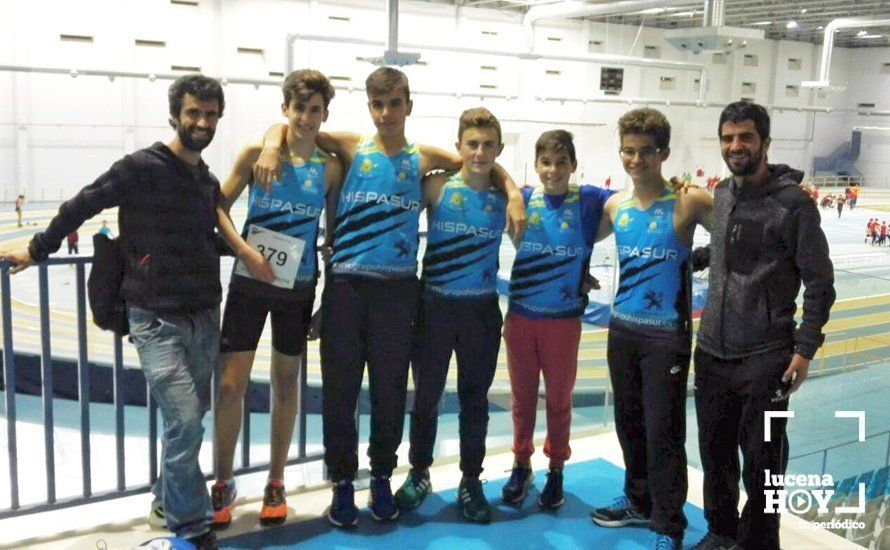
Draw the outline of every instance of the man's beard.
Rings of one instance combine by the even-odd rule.
[[[180,125],[177,129],[177,133],[181,143],[187,149],[194,152],[200,152],[210,144],[214,136],[214,131],[209,129],[206,130],[206,138],[194,138],[193,133],[194,127],[187,128]]]
[[[724,156],[725,162],[731,173],[736,176],[743,177],[755,174],[759,168],[763,157],[763,152],[762,149],[756,152],[748,150],[747,153],[747,162],[738,168],[734,168],[728,153]]]

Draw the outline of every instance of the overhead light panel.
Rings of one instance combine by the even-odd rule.
[[[749,26],[767,26],[772,24],[774,22],[770,21],[757,21],[759,22],[754,22],[749,24]]]
[[[788,29],[798,29],[799,25],[797,21],[793,20],[789,20],[786,24],[785,28]]]
[[[882,38],[885,36],[881,34],[866,34],[864,35],[860,35],[859,34],[860,38],[867,39],[873,39]]]
[[[657,15],[663,13],[667,11],[665,8],[648,8],[650,9],[646,9],[639,12],[640,14],[649,15]]]
[[[860,37],[864,37],[868,35],[868,33],[866,30],[862,29],[863,30],[858,31],[857,36]]]

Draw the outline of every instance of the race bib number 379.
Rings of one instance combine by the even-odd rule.
[[[276,278],[272,285],[283,288],[293,288],[305,245],[305,241],[255,225],[251,224],[248,230],[248,235],[246,242],[253,248],[259,251],[268,261]],[[241,261],[236,261],[235,273],[244,277],[253,278]]]

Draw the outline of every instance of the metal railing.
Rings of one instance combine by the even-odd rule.
[[[3,334],[3,373],[7,439],[9,492],[9,508],[0,508],[0,519],[118,498],[148,492],[158,476],[158,436],[157,405],[146,384],[146,413],[148,417],[148,484],[127,486],[124,464],[124,447],[125,435],[123,381],[124,377],[123,338],[107,333],[113,340],[113,358],[111,367],[116,483],[114,489],[94,492],[91,473],[90,412],[91,369],[95,368],[108,369],[90,363],[88,355],[86,295],[86,266],[92,262],[92,257],[67,258],[51,258],[37,266],[39,298],[41,405],[45,459],[46,497],[40,502],[21,504],[19,490],[20,474],[17,432],[16,385],[16,357],[14,347],[10,263],[0,260],[0,310]],[[54,359],[52,353],[48,267],[59,265],[73,265],[76,269],[76,304],[77,372],[82,485],[80,495],[68,498],[58,498],[56,492],[56,477],[54,424]],[[305,352],[302,357],[297,394],[298,417],[297,422],[297,455],[288,457],[287,466],[321,460],[322,453],[307,454],[307,363]],[[268,462],[251,464],[250,458],[251,438],[249,401],[243,406],[241,457],[241,467],[235,470],[235,475],[259,471],[268,468]],[[215,397],[212,403],[211,416],[215,409]],[[212,474],[205,474],[205,479],[212,479]]]
[[[890,430],[886,430],[866,437],[861,441],[857,439],[852,440],[830,446],[823,449],[808,452],[793,456],[789,458],[789,462],[795,460],[811,456],[822,455],[821,469],[819,473],[821,475],[825,474],[827,469],[827,464],[829,452],[839,449],[855,445],[859,445],[870,440],[874,440],[885,437],[887,438],[887,445],[884,462],[883,466],[890,464]]]

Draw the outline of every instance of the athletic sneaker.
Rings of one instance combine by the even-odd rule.
[[[225,529],[230,525],[232,518],[232,512],[234,507],[234,503],[237,493],[234,485],[229,485],[224,481],[218,479],[211,488],[211,500],[213,517],[211,528],[217,530],[221,530]]]
[[[424,474],[419,474],[413,467],[409,472],[407,478],[395,494],[395,501],[398,507],[407,510],[417,508],[432,491],[431,483],[428,471]]]
[[[598,508],[590,512],[591,517],[594,522],[603,527],[621,527],[629,525],[648,525],[650,521],[649,517],[642,515],[625,496],[615,498],[612,503],[604,507]]]
[[[540,494],[538,499],[538,503],[541,508],[555,510],[564,504],[563,485],[563,473],[562,469],[554,468],[550,468],[547,476],[547,480],[544,488]]]
[[[467,478],[462,478],[459,486],[457,500],[462,513],[465,517],[471,521],[481,523],[487,523],[491,521],[491,507],[484,494],[481,481],[477,478]]]
[[[514,462],[510,478],[502,490],[502,498],[504,502],[511,504],[520,504],[526,497],[528,490],[531,486],[534,479],[534,474],[530,467],[521,466],[518,462]]]
[[[682,537],[675,537],[665,534],[657,533],[650,546],[650,550],[682,550]]]
[[[694,546],[692,550],[732,550],[738,548],[733,538],[718,535],[712,532],[708,532],[705,537]]]
[[[358,522],[358,510],[354,502],[354,488],[351,480],[342,480],[334,485],[332,489],[333,493],[332,503],[327,513],[328,520],[332,524],[339,527],[346,527],[355,526]]]
[[[265,526],[282,524],[285,520],[287,515],[287,509],[284,484],[277,480],[272,480],[265,486],[264,493],[263,503],[260,514],[260,524]]]
[[[369,503],[370,510],[373,518],[379,522],[385,522],[397,519],[399,515],[399,510],[393,498],[390,483],[390,478],[386,476],[371,477]]]
[[[199,535],[185,539],[189,542],[198,550],[218,550],[219,548],[215,533],[211,530]]]
[[[151,527],[155,528],[166,529],[166,521],[165,512],[163,506],[157,503],[153,503],[148,518],[148,522]]]

